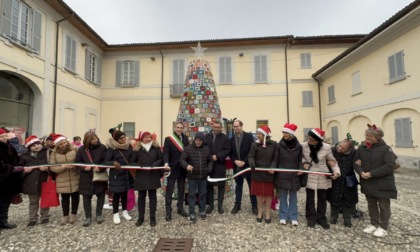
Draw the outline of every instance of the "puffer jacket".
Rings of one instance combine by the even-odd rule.
[[[130,163],[135,163],[142,167],[158,167],[162,165],[163,161],[163,155],[161,150],[159,146],[154,143],[148,152],[140,143],[134,148],[134,151],[130,161]],[[157,189],[161,187],[160,179],[164,174],[164,170],[156,170],[152,171],[146,170],[135,170],[134,189],[137,190],[148,190]]]
[[[326,172],[326,173],[330,172],[327,166],[327,161],[336,161],[332,153],[330,144],[324,143],[321,148],[317,154],[319,161],[319,163],[312,162],[312,167],[311,165],[310,171],[322,172]],[[332,183],[331,179],[330,179],[325,176],[320,175],[308,174],[308,179],[307,183],[306,188],[314,190],[325,190],[332,187]],[[302,162],[306,162],[311,163],[312,160],[310,156],[310,149],[308,143],[304,142],[302,144],[303,158]],[[333,172],[340,174],[340,169],[338,164],[332,168]]]
[[[381,139],[380,142],[373,144],[370,149],[366,147],[366,143],[364,142],[358,147],[356,158],[361,160],[361,166],[356,166],[356,171],[360,174],[363,172],[370,172],[372,177],[368,179],[360,179],[361,192],[367,195],[382,198],[388,198],[397,199],[397,189],[395,184],[395,180],[393,168],[395,164],[395,156],[391,148]]]
[[[80,167],[80,172],[79,193],[82,195],[91,196],[94,194],[106,193],[105,192],[108,186],[108,182],[93,182],[93,174],[94,172],[92,168],[90,171],[85,171],[84,167]],[[98,145],[91,145],[88,149],[91,156],[94,164],[100,164],[104,161],[107,150],[106,146],[98,142]],[[82,146],[77,150],[76,161],[74,162],[78,163],[91,164],[91,162],[86,152],[87,148],[86,146]],[[105,169],[100,169],[99,173],[100,172],[105,173],[108,171]]]
[[[278,164],[276,167],[288,169],[296,169],[300,170],[303,169],[301,159],[302,161],[302,147],[296,138],[296,144],[291,150],[287,147],[285,142],[282,138],[278,145]],[[275,187],[278,189],[292,191],[296,191],[300,190],[301,186],[300,180],[300,176],[297,175],[297,172],[276,172],[275,175]]]
[[[17,153],[13,146],[7,143],[0,142],[0,197],[7,197],[15,195],[22,192],[22,183],[21,172],[14,172],[14,168],[17,164],[19,160],[18,154]]]
[[[265,148],[262,143],[254,142],[251,147],[248,157],[249,164],[251,168],[276,168],[278,160],[278,145],[275,141],[269,140],[265,142],[267,143]],[[274,182],[274,174],[270,174],[269,172],[257,171],[252,171],[251,179],[255,181],[264,182]]]
[[[47,181],[48,175],[48,171],[42,171],[36,168],[29,173],[23,173],[23,184],[22,193],[30,195],[41,195],[42,183]],[[47,153],[49,149],[45,148],[37,153],[36,157],[30,155],[30,152],[27,152],[20,155],[19,166],[33,166],[46,164],[48,163],[47,158]]]
[[[74,166],[68,169],[64,168],[60,165],[56,166],[53,166],[49,169],[56,174],[56,183],[57,193],[73,193],[79,191],[80,170],[78,167]],[[76,158],[76,148],[68,143],[71,147],[70,151],[65,154],[61,154],[57,152],[57,148],[55,147],[52,152],[50,158],[50,164],[59,164],[74,163]]]
[[[185,171],[189,165],[193,166],[192,172],[187,171],[187,179],[199,180],[206,179],[211,172],[213,168],[213,159],[211,158],[211,154],[209,148],[204,143],[198,148],[193,141],[192,144],[188,145],[184,150],[181,155],[180,162]]]

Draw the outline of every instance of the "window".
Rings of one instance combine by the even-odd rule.
[[[394,120],[396,139],[396,146],[399,147],[413,147],[412,132],[411,123],[411,119],[409,118],[400,118]]]
[[[264,83],[268,82],[267,75],[267,56],[263,55],[258,55],[260,56],[254,56],[254,79],[255,83]]]
[[[352,95],[355,95],[361,93],[361,86],[360,71],[358,71],[352,74]]]
[[[303,128],[303,133],[304,139],[303,137],[304,140],[302,141],[308,141],[308,132],[312,129],[310,128]]]
[[[184,88],[184,84],[174,84],[170,85],[170,97],[174,98],[178,98],[183,96]]]
[[[401,80],[405,78],[404,60],[404,56],[403,51],[401,51],[397,53],[389,57],[388,56],[389,76],[389,81],[390,83],[395,82]]]
[[[302,91],[302,106],[305,107],[313,107],[313,92],[311,91]]]
[[[75,73],[76,71],[76,42],[71,36],[67,35],[66,36],[65,56],[65,68]]]
[[[135,138],[135,122],[123,122],[123,130],[127,137],[130,138]]]
[[[262,126],[268,126],[268,120],[257,120],[256,123],[256,129],[257,129]]]
[[[331,144],[334,145],[337,143],[338,143],[339,139],[338,141],[338,128],[337,126],[333,126],[332,128],[331,126]]]
[[[219,72],[220,74],[219,79],[219,83],[222,84],[231,84],[232,82],[232,72],[231,57],[220,57],[219,60]]]
[[[41,45],[41,28],[42,16],[40,12],[36,10],[31,8],[20,0],[3,0],[2,3],[1,30],[1,34],[22,46],[27,48],[34,52],[39,53]]]
[[[85,78],[91,82],[96,84],[100,84],[101,82],[101,63],[98,57],[92,53],[88,50],[85,50]]]
[[[334,85],[332,85],[328,87],[328,92],[329,104],[331,104],[335,102],[336,101],[335,98],[335,90]]]
[[[300,68],[304,69],[308,69],[312,67],[311,64],[311,54],[309,53],[301,53],[300,56]]]
[[[175,59],[177,60],[173,60],[173,78],[172,83],[175,84],[184,84],[185,82],[186,75],[185,72],[185,60],[181,59]]]
[[[116,86],[119,87],[138,87],[139,85],[139,61],[117,61],[116,64]]]

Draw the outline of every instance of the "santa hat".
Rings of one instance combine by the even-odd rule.
[[[263,147],[266,147],[266,140],[267,136],[270,137],[271,135],[271,131],[269,127],[267,126],[262,126],[258,128],[257,131],[258,132],[264,135],[264,138]]]
[[[38,143],[40,144],[41,142],[39,138],[36,137],[38,136],[32,135],[28,137],[25,141],[25,147],[28,149],[30,149],[31,145]]]
[[[322,130],[318,128],[313,128],[315,129],[311,129],[308,133],[308,137],[309,136],[320,142],[322,142],[324,139],[325,131]]]
[[[139,135],[137,141],[138,139],[141,143],[142,141],[146,135],[151,135],[151,133],[147,131],[143,131],[139,132]]]
[[[295,135],[296,131],[296,130],[298,127],[297,125],[293,124],[285,123],[284,125],[283,132],[286,132],[292,135]]]
[[[0,128],[0,135],[3,134],[8,133],[8,131],[6,129],[2,128]]]
[[[59,144],[57,143],[63,140],[67,140],[68,139],[64,136],[60,134],[54,134],[50,137],[52,137],[52,141],[54,142],[54,146],[55,145]]]

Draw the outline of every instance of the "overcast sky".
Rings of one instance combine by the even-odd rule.
[[[271,36],[281,36],[285,35],[304,36],[350,34],[365,34],[370,32],[414,0],[208,0],[204,1],[196,0],[63,0],[109,44],[176,41]]]

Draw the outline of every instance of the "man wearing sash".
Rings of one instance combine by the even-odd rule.
[[[188,217],[188,214],[184,211],[183,207],[186,175],[186,170],[182,169],[181,165],[179,162],[180,157],[183,150],[188,144],[188,138],[183,132],[183,123],[176,123],[174,131],[171,135],[165,138],[164,145],[163,156],[164,166],[171,168],[170,175],[167,179],[167,189],[165,199],[166,215],[165,217],[166,221],[171,221],[172,217],[172,196],[175,184],[177,181],[178,190],[177,213],[184,217]]]

